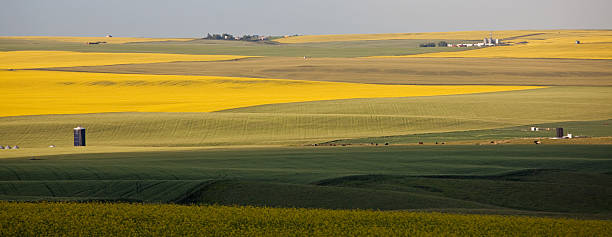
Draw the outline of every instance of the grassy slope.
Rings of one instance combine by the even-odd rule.
[[[202,186],[211,182],[207,180],[122,180],[119,175],[118,179],[108,180],[98,180],[94,179],[84,180],[51,180],[42,182],[40,181],[4,181],[0,182],[0,188],[2,192],[0,199],[5,200],[28,201],[102,201],[151,202],[172,203],[180,202],[190,196]]]
[[[329,209],[368,209],[387,210],[410,209],[438,208],[449,209],[457,208],[468,209],[489,209],[501,210],[505,208],[466,200],[448,198],[443,196],[390,190],[381,190],[357,187],[330,187],[311,185],[290,184],[274,182],[233,181],[221,181],[205,187],[201,192],[197,193],[188,199],[188,203],[199,203],[229,205],[242,205],[284,207],[322,208]]]
[[[494,176],[431,176],[417,177],[376,175],[344,177],[337,179],[322,181],[325,186],[346,187],[355,187],[371,189],[415,193],[442,196],[492,205],[536,211],[578,212],[591,213],[610,213],[612,206],[608,199],[612,196],[612,188],[608,187],[612,180],[612,175],[606,174],[588,173],[554,170],[526,170],[507,174]]]
[[[398,209],[433,209],[437,208],[448,209],[458,208],[467,209],[486,209],[502,211],[506,208],[516,210],[548,212],[585,213],[609,215],[612,209],[609,199],[612,194],[609,184],[612,180],[612,175],[554,170],[526,170],[513,173],[495,176],[430,176],[418,177],[410,176],[376,175],[351,176],[317,182],[317,186],[258,182],[238,181],[220,182],[206,188],[195,200],[204,203],[276,206],[289,207],[314,207],[336,209],[368,208],[389,210]]]
[[[419,48],[418,44],[426,42],[432,42],[432,40],[398,40],[354,42],[344,42],[293,44],[289,45],[226,41],[204,40],[196,40],[188,42],[161,42],[93,45],[87,45],[80,43],[59,42],[44,40],[40,41],[30,40],[0,39],[0,51],[27,50],[60,50],[86,52],[111,52],[134,53],[165,53],[188,54],[230,54],[256,56],[323,57],[355,57],[385,55],[404,55],[437,52],[467,50],[463,48],[449,48],[445,47],[425,48]]]
[[[72,128],[80,125],[88,128],[88,144],[95,146],[186,146],[272,144],[308,144],[340,139],[487,129],[552,122],[610,119],[612,112],[609,104],[612,99],[609,87],[557,87],[537,90],[450,96],[342,100],[281,104],[258,106],[213,113],[121,113],[9,117],[0,118],[0,144],[19,145],[24,148],[45,147],[51,144],[64,147],[71,146]]]
[[[557,85],[612,86],[612,60],[525,59],[491,59],[471,58],[467,59],[453,58],[313,58],[306,60],[301,58],[279,57],[265,57],[221,62],[183,62],[144,64],[112,65],[108,66],[57,68],[52,70],[60,70],[90,72],[187,75],[203,75],[266,78],[278,78],[302,80],[329,81],[386,84],[449,84],[456,85],[479,84],[512,85]]]
[[[306,184],[323,179],[352,175],[369,174],[410,175],[487,175],[526,169],[566,169],[584,172],[610,172],[609,145],[579,145],[571,146],[549,145],[503,145],[499,146],[425,146],[355,147],[304,147],[225,149],[181,151],[136,152],[93,154],[77,154],[29,158],[2,159],[2,181],[51,180],[202,180],[235,178],[271,182],[283,182]]]
[[[507,208],[520,210],[576,213],[609,214],[612,210],[607,201],[612,192],[607,186],[612,166],[609,156],[610,145],[586,145],[564,146],[507,145],[503,146],[376,147],[348,147],[326,148],[321,147],[213,150],[162,152],[146,152],[42,156],[35,158],[0,159],[0,199],[11,200],[89,200],[93,199],[114,200],[136,200],[150,202],[187,202],[298,207],[400,209],[439,209],[470,208],[502,211]],[[376,179],[356,179],[351,177],[371,174],[383,175]],[[489,199],[493,190],[501,190],[496,195],[509,197]],[[575,201],[587,197],[590,201],[575,206]],[[545,170],[541,172],[521,172],[525,170]]]
[[[600,121],[580,121],[553,123],[535,124],[523,126],[494,129],[464,131],[440,133],[431,133],[408,135],[378,137],[360,138],[334,141],[329,143],[342,144],[360,144],[377,143],[382,144],[386,143],[397,144],[416,144],[419,142],[430,144],[437,142],[443,142],[476,141],[482,142],[484,140],[493,141],[530,138],[529,142],[543,138],[551,138],[556,136],[555,128],[560,127],[564,128],[564,132],[573,134],[574,136],[597,137],[608,137],[612,136],[612,120],[604,120]],[[550,128],[550,130],[543,130],[535,132],[529,131],[532,126],[540,128]],[[579,141],[582,139],[574,139],[574,141]],[[552,140],[542,142],[553,142]]]
[[[551,87],[551,88],[510,92],[476,94],[456,96],[442,96],[411,98],[392,98],[371,100],[363,99],[328,101],[267,105],[227,110],[227,112],[258,113],[287,114],[317,114],[340,115],[359,114],[378,115],[382,116],[404,115],[417,118],[432,119],[431,123],[441,120],[448,119],[477,121],[484,127],[488,123],[529,124],[547,122],[589,120],[596,120],[600,118],[608,119],[611,113],[609,103],[612,99],[608,96],[610,89],[606,87]]]

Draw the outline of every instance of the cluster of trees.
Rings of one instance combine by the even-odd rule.
[[[210,33],[205,37],[202,39],[215,40],[234,40],[253,41],[257,41],[269,39],[266,37],[262,37],[258,35],[245,35],[241,37],[236,37],[230,34],[225,33],[221,34],[210,34]]]
[[[244,35],[239,39],[241,40],[250,41],[267,40],[268,38],[269,37],[264,37],[262,38],[261,36],[257,35]]]
[[[439,41],[437,44],[433,42],[425,43],[423,43],[419,44],[419,47],[447,47],[448,45],[448,43],[444,41]]]
[[[423,43],[419,44],[419,47],[436,47],[436,44],[432,42],[428,43]]]
[[[204,36],[204,39],[217,40],[235,40],[235,37],[233,35],[225,33],[223,34],[212,34],[212,36],[209,32],[205,38]]]

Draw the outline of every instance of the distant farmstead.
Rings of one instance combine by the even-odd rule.
[[[447,44],[447,47],[480,47],[495,46],[504,45],[500,39],[498,38],[493,38],[493,33],[491,33],[489,37],[483,39],[483,42],[479,43],[465,43],[451,44]]]

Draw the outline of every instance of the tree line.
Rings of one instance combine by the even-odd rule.
[[[266,40],[269,38],[268,37],[256,35],[244,35],[241,37],[236,37],[230,34],[225,33],[221,34],[212,34],[208,33],[206,37],[202,38],[204,39],[213,40],[232,40],[251,41],[255,41]]]
[[[419,44],[419,47],[447,47],[448,45],[448,43],[444,41],[439,41],[437,44],[433,42],[425,43],[423,43]]]

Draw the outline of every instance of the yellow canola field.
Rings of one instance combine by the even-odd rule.
[[[437,32],[415,33],[398,33],[376,34],[353,34],[331,35],[312,35],[296,36],[277,39],[275,41],[282,43],[303,43],[326,42],[354,41],[371,40],[387,40],[410,39],[440,39],[473,40],[480,40],[490,35],[491,31],[458,31],[456,32]],[[551,33],[566,32],[564,31],[559,31],[547,30],[543,31],[525,30],[516,30],[512,31],[492,31],[494,38],[506,38],[515,37],[540,33]]]
[[[358,98],[429,96],[519,90],[541,88],[532,86],[428,86],[406,85],[383,85],[348,83],[245,78],[205,76],[152,75],[130,74],[117,74],[70,72],[22,70],[10,71],[0,71],[0,100],[3,104],[0,116],[9,116],[51,114],[67,114],[113,112],[206,112],[258,105],[280,103]]]
[[[490,215],[477,215],[398,211],[309,209],[238,206],[198,205],[109,203],[92,203],[42,202],[33,203],[17,202],[0,202],[0,232],[0,236],[240,236],[499,236],[609,236],[612,226],[612,220],[587,220],[562,218]]]
[[[244,58],[249,56],[223,55],[197,55],[175,54],[143,53],[99,53],[63,51],[11,51],[7,52],[0,52],[0,69],[26,69],[39,68],[62,67],[87,66],[94,66],[120,64],[156,63],[163,62],[190,61],[207,61],[230,60]]]
[[[581,59],[612,59],[612,31],[563,31],[559,33],[550,33],[519,38],[509,41],[504,41],[512,44],[509,46],[498,46],[464,51],[431,53],[425,54],[397,56],[375,56],[384,58],[397,57],[465,57],[494,58],[558,58]],[[580,44],[576,44],[576,40],[580,41]]]
[[[105,42],[111,44],[133,43],[140,42],[149,42],[172,41],[187,41],[194,40],[194,38],[151,38],[129,37],[76,37],[54,36],[4,36],[0,38],[1,39],[9,39],[32,40],[50,40],[55,41],[76,43],[99,42]]]

